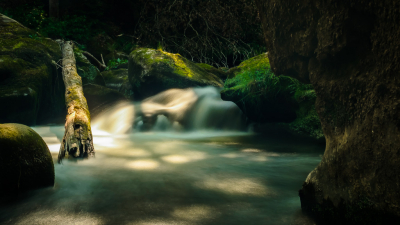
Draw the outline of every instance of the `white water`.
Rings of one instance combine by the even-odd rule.
[[[64,160],[62,164],[55,164],[56,182],[54,187],[42,189],[21,196],[20,200],[11,204],[0,205],[0,224],[91,224],[184,225],[217,224],[227,225],[258,224],[279,225],[283,224],[310,225],[314,223],[301,214],[298,191],[310,171],[319,163],[324,147],[304,142],[303,140],[277,134],[273,136],[263,136],[241,131],[235,126],[230,131],[228,127],[235,123],[229,113],[218,113],[231,110],[232,105],[224,104],[213,95],[214,89],[190,89],[183,92],[175,91],[145,100],[146,106],[126,103],[117,106],[103,113],[93,120],[92,126],[96,156],[87,160],[74,161]],[[62,126],[45,126],[32,128],[41,135],[48,145],[55,162],[64,130]],[[158,115],[157,122],[149,132],[140,132],[132,128],[137,113],[136,106],[143,108],[146,115]],[[177,125],[184,118],[189,118],[184,125]],[[169,100],[159,98],[169,96]],[[216,126],[219,120],[224,121]]]
[[[218,89],[213,87],[206,87],[204,88],[172,89],[146,99],[142,102],[138,103],[121,103],[107,110],[94,119],[92,123],[92,128],[94,133],[103,132],[105,131],[112,134],[125,134],[131,132],[143,130],[145,122],[144,117],[154,119],[148,125],[150,131],[181,131],[185,130],[196,131],[202,130],[237,131],[245,131],[245,117],[238,107],[232,102],[222,101]]]

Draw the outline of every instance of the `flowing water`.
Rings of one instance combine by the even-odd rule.
[[[138,103],[122,103],[105,111],[92,121],[96,156],[87,160],[64,160],[62,164],[55,164],[56,181],[55,186],[22,194],[18,200],[0,205],[0,224],[133,224],[138,225],[257,224],[263,225],[286,224],[314,224],[301,213],[298,191],[310,171],[318,165],[325,146],[313,144],[305,140],[278,133],[266,135],[259,135],[243,130],[245,122],[240,112],[233,103],[221,101],[213,88],[198,88],[200,89],[171,90]],[[34,128],[44,139],[48,145],[55,163],[64,130],[63,126],[43,126]],[[149,132],[138,132],[145,129]]]

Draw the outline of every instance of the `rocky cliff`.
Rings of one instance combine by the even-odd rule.
[[[270,1],[258,0],[271,66],[274,73],[289,75],[307,82],[311,82],[317,94],[316,107],[326,139],[326,149],[322,160],[316,169],[309,174],[300,192],[301,203],[303,210],[312,214],[325,224],[330,222],[334,224],[349,222],[353,224],[400,224],[400,112],[400,1],[368,0],[348,0],[344,1],[330,0],[274,0]]]

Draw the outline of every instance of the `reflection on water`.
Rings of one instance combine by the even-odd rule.
[[[237,129],[242,119],[230,105],[214,104],[219,101],[214,95],[214,89],[194,89],[182,91],[171,91],[146,100],[151,105],[121,104],[94,119],[92,125],[96,155],[93,159],[76,161],[64,160],[62,164],[55,164],[56,186],[22,194],[17,202],[0,204],[0,224],[109,224],[162,225],[183,224],[187,225],[206,224],[258,224],[263,225],[286,224],[309,225],[314,223],[301,214],[298,191],[309,172],[319,163],[323,147],[278,134],[274,137],[260,136]],[[55,162],[64,130],[62,126],[33,127],[41,135],[48,145]],[[158,119],[148,133],[135,132],[132,126],[137,118],[156,115]],[[224,122],[213,126],[216,119]],[[178,96],[182,96],[181,100],[175,101]]]

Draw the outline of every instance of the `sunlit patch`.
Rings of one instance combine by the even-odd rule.
[[[176,217],[180,219],[187,220],[195,221],[200,220],[207,219],[211,217],[212,217],[212,213],[213,211],[211,207],[207,206],[190,206],[188,207],[184,207],[178,208],[173,211],[172,216]]]
[[[169,156],[165,156],[161,158],[164,161],[171,163],[179,164],[186,163],[191,161],[188,157],[181,155],[167,155]]]
[[[59,152],[60,148],[60,145],[62,144],[49,144],[48,147],[51,153],[52,152]]]
[[[252,149],[248,148],[250,149],[245,149],[241,150],[241,152],[252,153],[257,153],[262,152],[262,150],[256,149]]]
[[[127,164],[127,168],[128,167],[132,169],[139,170],[151,170],[155,169],[159,167],[159,162],[158,162],[154,160],[149,159],[145,160],[138,160],[132,161]]]
[[[229,194],[245,195],[256,196],[264,196],[274,194],[266,188],[264,185],[257,181],[253,179],[249,179],[245,178],[241,179],[237,178],[223,179],[219,179],[211,178],[206,180],[203,182],[197,182],[196,185],[197,186],[204,189],[215,190]]]
[[[129,223],[125,223],[128,225],[179,225],[191,225],[190,223],[186,223],[182,222],[177,223],[177,221],[173,220],[169,220],[164,218],[157,220],[153,219],[146,221],[137,221]]]
[[[108,147],[115,147],[118,145],[115,142],[114,138],[110,137],[101,137],[97,136],[99,137],[94,137],[93,140],[95,146]]]
[[[104,224],[101,219],[96,216],[97,215],[92,215],[88,213],[76,213],[68,212],[64,210],[45,210],[41,211],[37,211],[24,216],[17,222],[15,224],[27,225],[32,224],[65,224],[68,220],[68,224],[85,225],[87,224],[96,225]]]
[[[252,161],[259,162],[264,162],[269,161],[269,158],[265,156],[255,156],[257,157],[253,157],[248,160]]]
[[[244,156],[237,153],[229,153],[225,154],[221,154],[220,156],[226,158],[235,158],[244,157]]]
[[[152,147],[154,153],[159,154],[167,154],[171,153],[171,151],[178,149],[180,149],[183,142],[177,141],[165,141],[161,143],[151,143],[151,147]]]
[[[131,150],[131,149],[129,150],[124,152],[124,155],[128,156],[137,157],[146,157],[151,156],[151,153],[142,149],[135,149]]]

